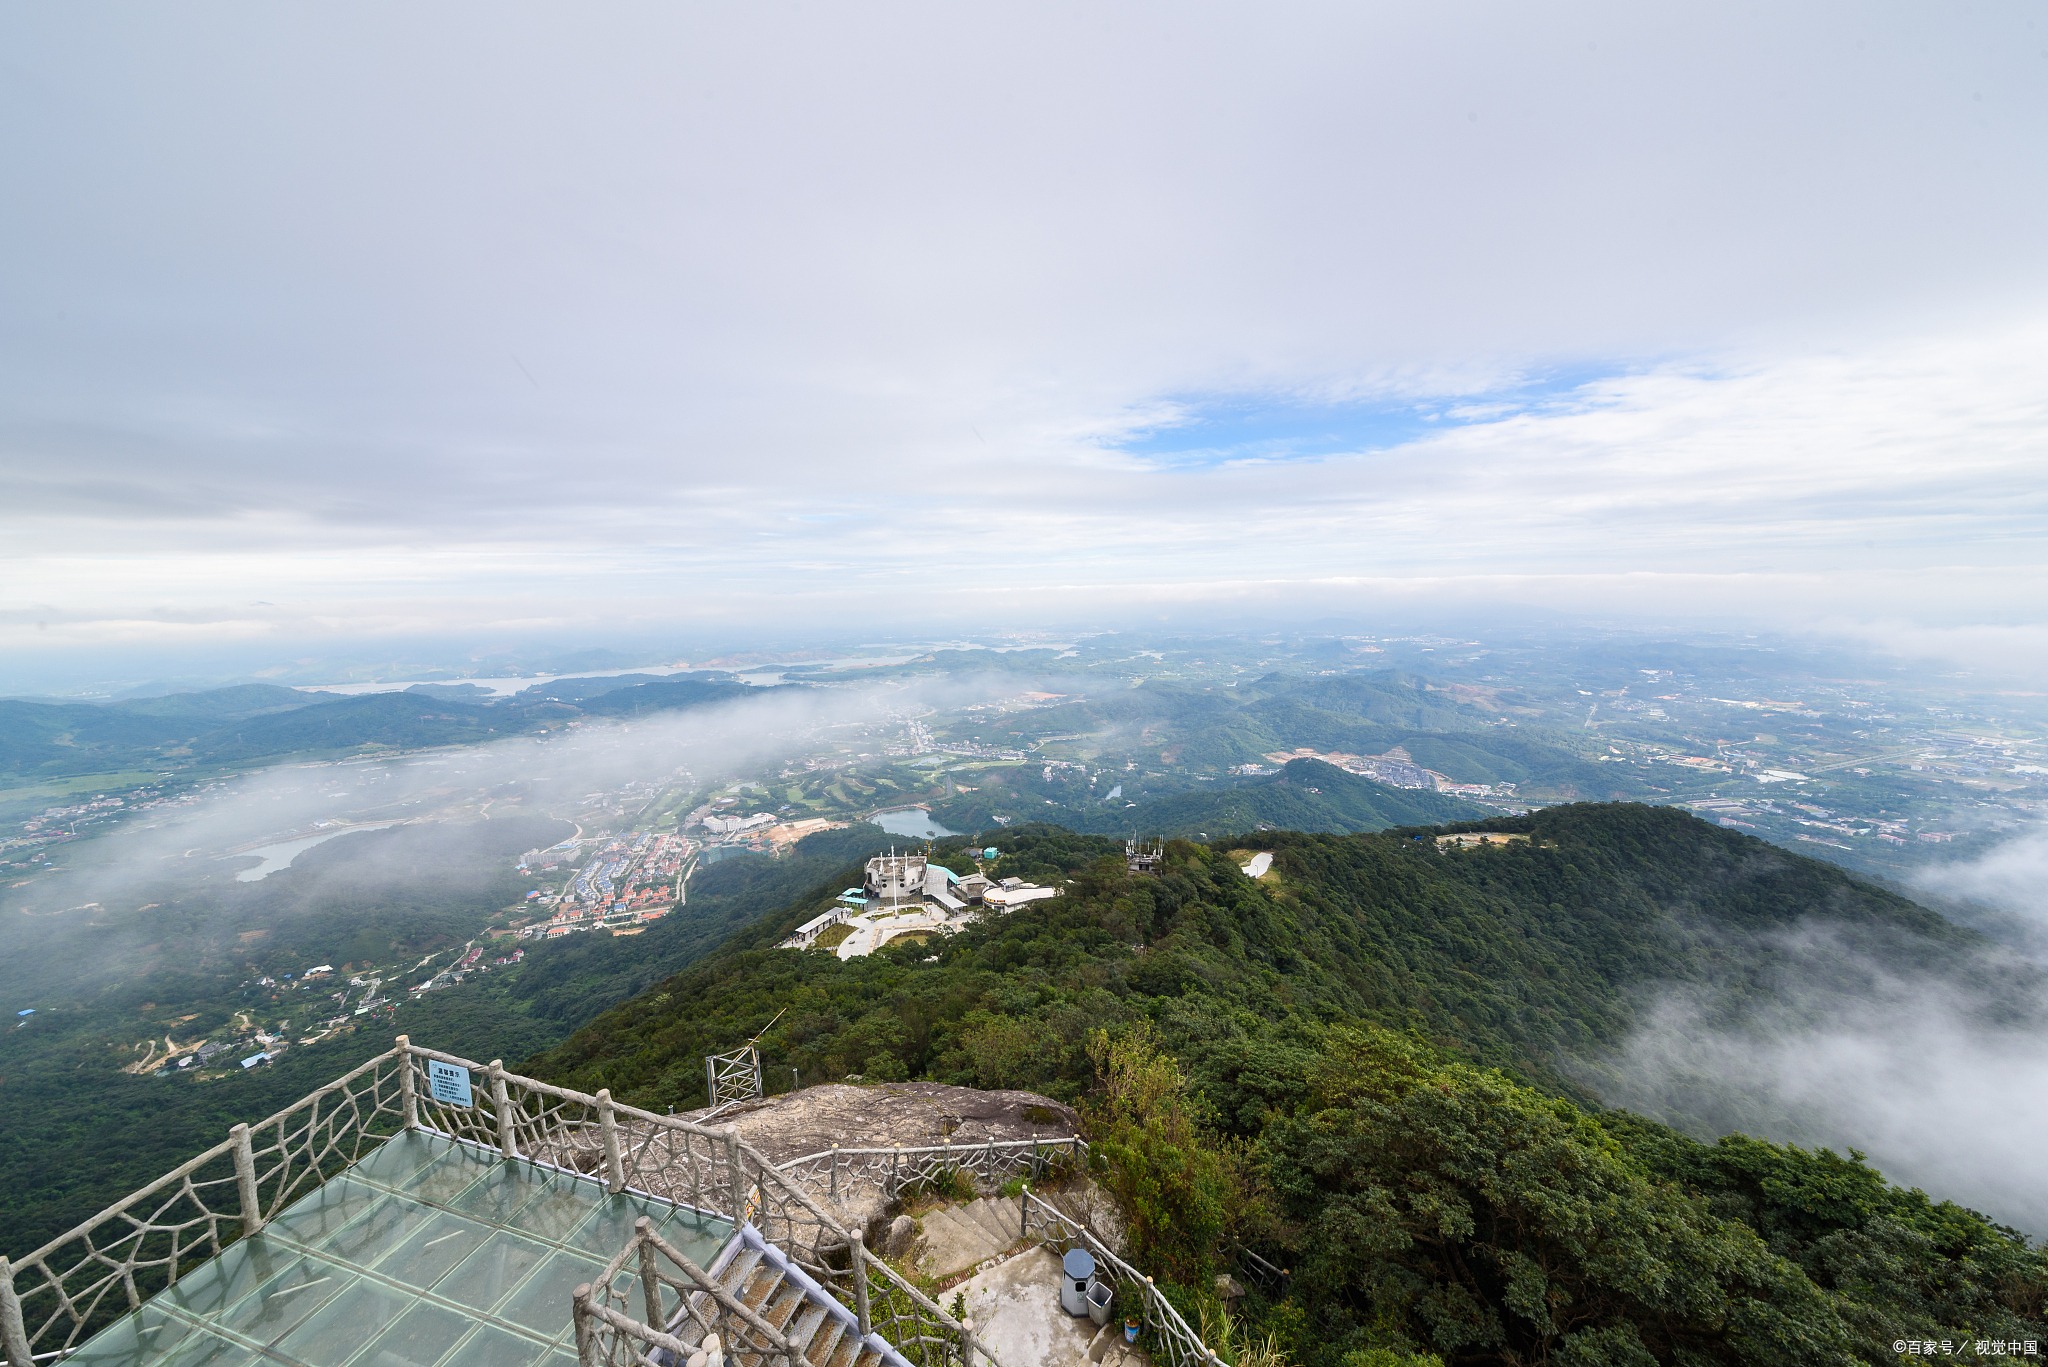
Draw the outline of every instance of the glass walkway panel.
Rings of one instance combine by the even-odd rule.
[[[609,1194],[602,1181],[521,1161],[506,1162],[495,1149],[409,1130],[386,1141],[363,1160],[310,1192],[253,1236],[237,1242],[64,1359],[85,1367],[237,1367],[262,1363],[304,1367],[568,1367],[576,1362],[571,1297],[578,1285],[599,1281],[610,1255],[633,1239],[635,1219],[646,1215],[661,1238],[707,1264],[733,1231],[730,1223],[636,1194]]]

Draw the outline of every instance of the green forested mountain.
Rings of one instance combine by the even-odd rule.
[[[156,717],[87,704],[64,704],[0,700],[0,772],[13,774],[84,773],[125,768],[195,732],[189,721]]]
[[[257,684],[98,705],[0,700],[0,775],[30,778],[104,772],[128,768],[244,763],[300,754],[326,757],[357,752],[480,743],[525,732],[540,724],[583,715],[622,716],[707,705],[762,692],[737,683],[683,679],[654,681],[609,689],[559,689],[563,702],[529,692],[487,705],[443,687],[342,697]]]
[[[695,680],[658,680],[605,691],[578,702],[581,709],[589,715],[624,716],[732,701],[761,691],[746,684]]]
[[[1132,803],[1087,792],[1075,793],[1071,783],[1036,781],[1030,769],[996,770],[983,773],[977,793],[931,804],[931,811],[947,828],[974,831],[995,827],[997,811],[1044,806],[1057,810],[1047,818],[1083,833],[1211,839],[1250,832],[1279,829],[1310,832],[1352,832],[1381,830],[1394,826],[1483,819],[1489,810],[1430,790],[1393,788],[1317,760],[1297,759],[1275,773],[1195,785],[1177,793]]]
[[[150,698],[121,700],[106,705],[109,710],[174,719],[237,720],[314,705],[333,696],[268,684],[250,683],[197,692],[169,694]]]
[[[1002,915],[945,942],[850,961],[768,947],[842,887],[847,870],[527,1065],[542,1076],[660,1108],[701,1103],[703,1054],[736,1047],[784,1010],[763,1051],[812,1080],[849,1074],[1038,1089],[1088,1106],[1111,1184],[1133,1195],[1133,1240],[1165,1277],[1200,1288],[1218,1236],[1244,1239],[1298,1272],[1286,1301],[1263,1303],[1255,1318],[1307,1367],[1337,1367],[1347,1353],[1438,1354],[1444,1363],[1891,1362],[1893,1338],[2047,1338],[2048,1261],[2022,1236],[1972,1212],[1892,1187],[1858,1158],[1734,1137],[1715,1144],[1599,1105],[1580,1064],[1625,1038],[1646,984],[1700,982],[1761,992],[1784,952],[1776,932],[1817,920],[1866,956],[1925,974],[1965,965],[2009,979],[1984,999],[2030,997],[2035,970],[1990,956],[1982,938],[1842,871],[1662,808],[1563,806],[1489,826],[1531,837],[1506,846],[1444,850],[1416,829],[1357,835],[1264,833],[1274,871],[1254,883],[1225,849],[1173,841],[1162,875],[1131,876],[1112,842],[1041,825],[1003,833],[995,874],[1066,878],[1068,895]]]

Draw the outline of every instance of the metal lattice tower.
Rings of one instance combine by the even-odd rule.
[[[713,1114],[740,1103],[761,1098],[764,1094],[758,1049],[751,1043],[746,1047],[731,1054],[706,1056],[708,1096]]]
[[[705,1119],[731,1106],[763,1098],[764,1092],[758,1044],[786,1011],[786,1006],[742,1049],[731,1054],[706,1056],[708,1101],[711,1109]]]

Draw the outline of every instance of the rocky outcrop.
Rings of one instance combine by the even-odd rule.
[[[735,1126],[743,1140],[777,1165],[833,1149],[905,1149],[950,1145],[967,1148],[992,1142],[1064,1139],[1078,1132],[1078,1117],[1072,1108],[1041,1095],[1020,1091],[989,1091],[925,1082],[904,1082],[868,1086],[825,1084],[731,1108],[708,1118],[712,1126]],[[887,1168],[876,1162],[863,1174],[849,1165],[836,1184],[814,1170],[796,1175],[846,1228],[863,1227],[872,1246],[888,1236],[893,1198],[877,1176]],[[707,1112],[699,1111],[680,1118],[703,1121]]]
[[[925,1082],[906,1082],[871,1085],[823,1084],[725,1110],[705,1123],[737,1126],[743,1140],[777,1163],[834,1147],[919,1147],[943,1144],[966,1145],[996,1141],[1065,1137],[1078,1132],[1078,1117],[1072,1108],[1040,1095],[1022,1091],[989,1091]],[[698,1110],[681,1118],[702,1121],[706,1113]]]

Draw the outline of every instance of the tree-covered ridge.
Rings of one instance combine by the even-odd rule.
[[[999,824],[998,809],[1049,807],[1047,817],[1070,829],[1094,834],[1210,840],[1230,835],[1272,830],[1340,833],[1384,830],[1392,826],[1463,821],[1491,815],[1486,808],[1431,790],[1395,788],[1319,760],[1303,758],[1290,761],[1277,772],[1192,786],[1184,791],[1131,804],[1090,794],[1075,796],[1072,783],[1047,782],[1029,768],[983,772],[978,792],[929,804],[932,815],[950,828],[985,831]]]
[[[943,942],[852,960],[769,947],[844,885],[838,877],[529,1064],[541,1076],[658,1107],[701,1103],[703,1054],[735,1047],[787,1009],[762,1046],[771,1062],[799,1067],[805,1079],[925,1077],[983,1087],[1029,1087],[1094,1106],[1114,1163],[1159,1169],[1127,1189],[1159,1193],[1184,1224],[1206,1212],[1298,1273],[1290,1301],[1259,1312],[1299,1363],[1337,1365],[1345,1352],[1438,1353],[1445,1362],[1880,1362],[1896,1337],[2038,1337],[2047,1274],[2038,1249],[1979,1215],[1893,1188],[1859,1159],[1735,1138],[1712,1146],[1640,1117],[1604,1112],[1562,1065],[1621,1039],[1633,1023],[1632,989],[1656,980],[1764,981],[1776,933],[1818,916],[1873,955],[1962,956],[1982,949],[1978,937],[1837,870],[1663,808],[1562,807],[1491,825],[1531,836],[1508,846],[1444,852],[1423,830],[1347,836],[1269,833],[1274,875],[1254,883],[1229,850],[1173,841],[1162,875],[1130,876],[1115,842],[1041,826],[1004,833],[997,873],[1066,880],[1067,896],[1022,907]],[[1148,1125],[1101,1102],[1116,1042],[1142,1037],[1174,1062],[1198,1125]],[[1160,1267],[1197,1268],[1214,1243],[1151,1249]],[[1223,1201],[1211,1188],[1221,1171],[1236,1185]]]
[[[172,764],[239,763],[296,754],[331,756],[358,752],[488,742],[582,716],[626,717],[732,701],[763,691],[736,683],[683,679],[643,683],[558,702],[533,690],[489,706],[448,696],[450,689],[422,689],[344,697],[257,684],[104,705],[0,700],[0,775],[40,777]]]
[[[1911,935],[1925,952],[1972,953],[1983,941],[1902,898],[1858,882],[1833,866],[1792,855],[1670,809],[1618,805],[1563,807],[1485,824],[1532,834],[1530,842],[1446,854],[1411,830],[1355,837],[1267,831],[1257,844],[1276,853],[1270,879],[1253,883],[1224,854],[1180,841],[1173,867],[1155,879],[1124,874],[1121,843],[1051,827],[1024,827],[1000,836],[997,875],[1068,879],[1068,896],[996,917],[946,941],[936,964],[885,955],[843,963],[829,956],[763,952],[858,875],[851,866],[660,990],[661,1006],[644,997],[590,1024],[553,1064],[603,1068],[615,1092],[653,1085],[666,1052],[681,1060],[741,1041],[787,1003],[794,1022],[774,1035],[807,1076],[873,1071],[871,1053],[891,1052],[910,1073],[996,1085],[1085,1086],[1092,1074],[1072,1056],[1064,1074],[1043,1056],[998,1080],[961,1061],[976,1028],[962,1022],[976,1008],[1037,1031],[1103,993],[1134,1011],[1158,1000],[1277,1016],[1364,1020],[1424,1034],[1567,1090],[1560,1059],[1619,1040],[1632,1020],[1625,988],[1650,981],[1763,981],[1777,952],[1768,936],[1816,914],[1880,955]],[[701,1088],[701,1065],[677,1069],[676,1086]],[[900,1032],[909,1053],[869,1047]],[[1088,986],[1064,987],[1058,965]]]

